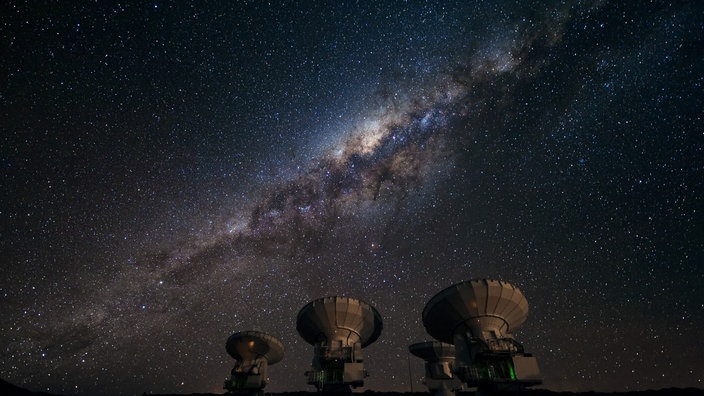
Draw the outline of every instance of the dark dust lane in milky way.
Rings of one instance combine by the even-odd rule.
[[[422,389],[422,361],[408,357],[408,345],[429,339],[420,320],[423,306],[435,293],[452,284],[476,277],[498,278],[519,286],[531,310],[517,337],[536,356],[548,389],[614,391],[702,385],[704,343],[693,336],[704,324],[702,203],[704,174],[702,110],[704,7],[697,2],[630,4],[607,2],[549,2],[538,6],[513,2],[389,3],[308,5],[207,3],[36,4],[11,1],[0,5],[4,81],[0,87],[1,139],[0,214],[1,288],[0,377],[25,388],[68,394],[104,394],[218,392],[234,363],[225,351],[225,339],[236,330],[260,330],[282,339],[287,356],[270,370],[270,392],[302,390],[314,350],[295,333],[295,314],[309,301],[327,295],[346,295],[367,301],[379,310],[385,325],[380,338],[366,349],[367,389],[402,392]]]

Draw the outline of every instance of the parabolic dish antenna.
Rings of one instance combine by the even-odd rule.
[[[424,383],[435,396],[454,396],[456,390],[461,388],[461,382],[452,372],[456,358],[455,353],[455,347],[456,346],[438,341],[427,341],[413,344],[409,346],[410,353],[424,360],[425,372]]]
[[[324,342],[340,341],[344,345],[352,345],[360,342],[362,349],[378,339],[382,330],[382,320],[380,315],[374,307],[358,299],[338,296],[332,296],[314,300],[307,304],[299,311],[297,319],[297,330],[303,339],[310,344],[314,345]]]
[[[239,361],[247,361],[254,360],[260,357],[266,359],[270,366],[282,360],[284,356],[284,345],[276,338],[263,332],[255,331],[243,331],[232,334],[228,339],[226,343],[226,350],[230,356]]]
[[[363,386],[364,380],[368,375],[363,365],[364,356],[362,349],[371,344],[379,338],[382,330],[382,318],[374,307],[358,299],[338,296],[332,296],[313,300],[299,311],[297,319],[297,330],[302,338],[315,347],[311,370],[306,372],[308,385],[314,385],[319,391],[349,394],[352,388]]]
[[[455,349],[454,345],[449,344],[437,341],[429,341],[425,342],[421,342],[409,345],[409,352],[427,362],[436,362],[447,359],[450,360],[455,360]]]
[[[433,338],[446,343],[454,343],[454,335],[461,326],[465,326],[473,332],[495,330],[499,335],[503,335],[518,328],[527,319],[528,309],[528,303],[520,290],[509,283],[497,280],[483,279],[474,279],[453,285],[436,294],[426,305],[422,313],[423,323],[427,331]]]
[[[542,382],[536,359],[532,354],[525,352],[523,345],[516,341],[511,333],[526,320],[528,313],[528,303],[520,290],[507,282],[488,279],[474,279],[453,285],[439,292],[426,304],[422,315],[423,323],[428,333],[437,340],[455,345],[455,360],[452,372],[470,387],[476,386],[480,392],[508,391],[519,390]]]

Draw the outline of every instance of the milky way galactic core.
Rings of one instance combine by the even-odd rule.
[[[383,318],[384,334],[364,351],[365,389],[403,392],[422,389],[423,361],[409,357],[408,345],[429,340],[420,317],[425,303],[445,287],[474,278],[501,279],[518,286],[530,302],[530,318],[516,336],[539,359],[544,388],[555,390],[623,391],[680,386],[702,387],[704,341],[692,336],[704,325],[702,204],[704,173],[702,110],[704,8],[699,2],[622,4],[607,2],[548,2],[538,6],[516,2],[430,2],[308,5],[207,3],[36,4],[10,1],[0,5],[4,81],[0,87],[2,174],[0,178],[0,297],[0,377],[28,389],[68,394],[115,394],[220,392],[233,364],[224,345],[235,331],[257,330],[282,341],[286,357],[269,370],[268,392],[310,390],[303,373],[310,367],[310,346],[296,333],[296,314],[307,302],[337,294],[371,303]]]

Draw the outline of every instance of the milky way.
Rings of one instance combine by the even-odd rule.
[[[331,294],[362,298],[379,309],[385,323],[380,339],[366,349],[367,389],[398,391],[422,390],[422,362],[408,358],[407,345],[427,339],[420,316],[425,303],[437,292],[453,283],[477,277],[499,278],[520,286],[532,309],[517,337],[538,358],[547,388],[555,390],[633,390],[674,386],[704,386],[704,345],[695,332],[704,325],[702,200],[704,174],[701,53],[704,23],[702,6],[651,4],[647,7],[580,2],[531,8],[517,4],[332,6],[322,9],[211,4],[207,9],[159,4],[46,9],[13,3],[3,6],[3,51],[14,55],[2,61],[7,80],[0,91],[3,118],[2,241],[3,260],[0,377],[27,388],[67,394],[139,394],[143,392],[219,392],[233,362],[224,349],[225,340],[234,331],[261,330],[280,338],[286,347],[285,359],[270,369],[270,392],[308,389],[304,376],[314,351],[295,333],[295,314],[310,300]]]

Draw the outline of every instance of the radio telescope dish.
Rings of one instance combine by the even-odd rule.
[[[442,342],[455,344],[456,360],[455,374],[470,386],[476,386],[487,391],[502,390],[511,390],[542,383],[535,358],[530,354],[524,352],[523,346],[514,339],[510,332],[518,328],[526,321],[528,313],[528,303],[520,290],[509,283],[497,280],[485,279],[474,279],[453,285],[437,293],[425,306],[422,316],[425,328],[432,337]]]
[[[359,342],[363,348],[371,344],[380,336],[382,329],[382,320],[380,315],[374,307],[360,300],[347,297],[333,296],[318,299],[310,302],[300,310],[297,320],[297,330],[303,339],[310,344],[315,345],[323,341],[329,341],[336,340],[340,341],[345,345],[350,345]]]
[[[319,391],[348,392],[351,387],[362,386],[364,378],[368,375],[363,366],[363,356],[362,349],[376,341],[382,332],[382,318],[374,307],[358,299],[339,296],[331,296],[312,301],[303,307],[298,314],[296,328],[302,338],[314,347],[312,370],[307,372],[308,384],[315,385]]]
[[[461,382],[453,375],[452,371],[454,367],[455,357],[455,349],[454,345],[449,344],[437,341],[416,343],[409,346],[410,353],[424,360],[425,374],[424,383],[435,396],[453,396],[456,390],[461,389]]]
[[[255,331],[243,331],[232,334],[227,340],[226,347],[228,354],[237,360],[254,360],[258,358],[265,358],[270,366],[282,360],[284,355],[284,345],[276,338],[263,332]]]
[[[426,342],[422,342],[413,344],[409,346],[409,352],[427,362],[437,362],[445,360],[449,361],[455,359],[455,349],[454,345],[436,341],[430,341]]]
[[[231,378],[225,382],[224,387],[231,393],[235,393],[239,395],[263,395],[263,389],[268,382],[268,367],[282,360],[284,355],[284,345],[276,338],[260,331],[243,331],[232,334],[226,342],[226,352],[236,360],[235,365],[231,372]]]
[[[476,279],[454,285],[443,290],[434,296],[427,304],[423,312],[423,324],[430,335],[437,340],[448,343],[454,343],[453,338],[457,328],[462,327],[485,331],[494,330],[503,335],[518,328],[526,320],[528,312],[528,303],[520,290],[509,283],[496,280]]]

